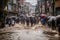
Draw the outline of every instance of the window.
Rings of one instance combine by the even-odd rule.
[[[8,4],[8,11],[12,11],[12,5]]]
[[[13,3],[16,4],[16,0],[13,0]]]
[[[9,0],[8,4],[9,3],[12,3],[13,1],[14,0]]]

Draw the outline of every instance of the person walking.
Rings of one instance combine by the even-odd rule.
[[[51,16],[48,21],[49,23],[50,28],[53,30],[55,30],[56,27],[55,22],[56,24],[56,17],[55,16]]]
[[[40,16],[42,25],[45,25],[46,23],[46,16],[48,15],[44,14],[40,14],[42,15]]]
[[[30,17],[30,22],[32,28],[33,25],[33,17]]]
[[[26,19],[26,23],[28,27],[29,25],[29,20],[30,20],[28,16]]]
[[[58,32],[59,36],[60,36],[60,16],[59,14],[56,18],[56,22],[58,29],[58,30],[59,34]]]

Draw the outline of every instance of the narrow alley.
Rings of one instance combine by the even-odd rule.
[[[60,0],[0,0],[0,40],[60,40]]]

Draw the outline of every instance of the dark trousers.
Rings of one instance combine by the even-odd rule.
[[[60,26],[58,26],[58,31],[60,36]]]
[[[56,21],[52,20],[51,24],[53,31],[55,28],[55,22]]]
[[[26,23],[28,27],[29,25],[29,20],[26,20]]]

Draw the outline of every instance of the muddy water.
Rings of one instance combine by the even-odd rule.
[[[43,33],[43,30],[11,30],[13,31],[2,33],[0,33],[0,40],[58,40],[60,39],[53,36],[48,36],[48,35]]]

